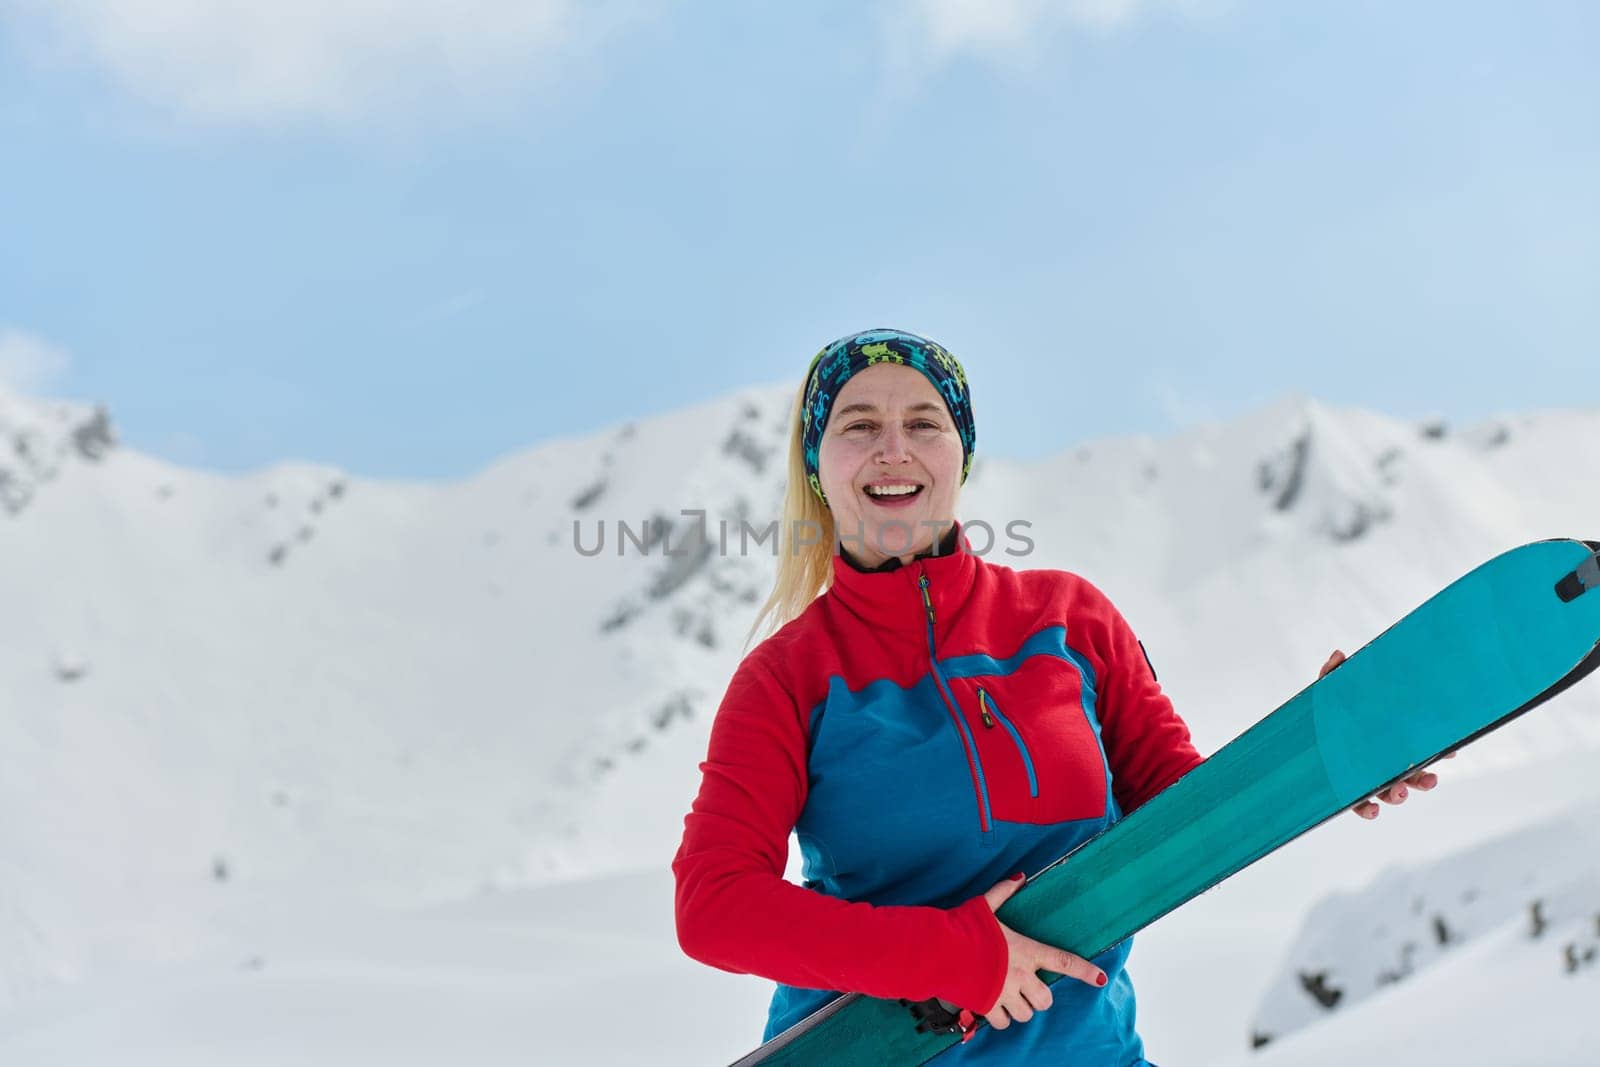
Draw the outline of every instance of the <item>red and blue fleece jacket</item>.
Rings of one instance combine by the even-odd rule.
[[[1017,870],[1033,874],[1177,780],[1202,760],[1125,619],[1096,586],[1071,572],[1014,569],[973,556],[958,528],[952,551],[866,572],[835,554],[832,585],[801,614],[747,654],[731,680],[712,727],[702,781],[675,858],[677,932],[683,951],[710,966],[778,981],[763,1039],[770,1038],[845,991],[916,1000],[936,997],[983,1014],[998,1000],[1008,964],[1005,938],[982,893]],[[1004,1031],[982,1028],[959,1052],[969,1062],[1018,1062],[1036,1049],[1073,1054],[1075,1063],[1144,1063],[1134,1023],[1133,990],[1123,967],[1130,941],[1094,960],[1109,976],[1104,989],[1058,979],[1052,1008]],[[803,851],[803,886],[783,879],[791,830]]]

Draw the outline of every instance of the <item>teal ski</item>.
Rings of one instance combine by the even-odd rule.
[[[1415,769],[1464,746],[1549,699],[1600,666],[1600,542],[1557,539],[1526,544],[1492,559],[1455,581],[1150,801],[1030,879],[997,913],[1008,927],[1090,959],[1191,899]],[[758,1064],[911,1065],[927,1063],[967,1037],[983,1020],[933,1000],[913,1005],[847,993],[736,1062],[735,1067]],[[1041,971],[1047,983],[1061,976]]]

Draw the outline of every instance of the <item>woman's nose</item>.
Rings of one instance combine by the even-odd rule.
[[[908,453],[906,449],[907,440],[904,431],[897,425],[891,424],[885,429],[878,456],[879,462],[890,463],[904,462],[908,457]]]

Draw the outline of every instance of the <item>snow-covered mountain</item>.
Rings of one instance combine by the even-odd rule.
[[[13,517],[26,509],[37,491],[61,475],[63,466],[77,461],[97,463],[115,443],[106,409],[67,403],[28,403],[10,395],[0,385],[0,440],[9,445],[0,466],[0,509]]]
[[[1336,893],[1320,901],[1311,911],[1281,970],[1271,983],[1254,1021],[1252,1044],[1258,1047],[1351,1008],[1460,955],[1470,943],[1511,928],[1545,947],[1546,975],[1573,974],[1596,965],[1600,952],[1600,806],[1581,805],[1426,863],[1388,867],[1361,891]]]
[[[711,717],[772,573],[771,541],[739,550],[740,521],[759,529],[778,517],[791,387],[775,386],[519,453],[458,484],[373,482],[327,467],[291,463],[236,478],[181,468],[117,445],[112,414],[0,394],[0,752],[0,841],[11,872],[0,888],[0,1018],[18,1022],[69,984],[107,982],[245,947],[309,914],[384,913],[528,893],[530,903],[665,867],[695,788]],[[1134,624],[1203,751],[1211,751],[1310,681],[1332,646],[1352,651],[1449,580],[1506,547],[1541,536],[1600,534],[1600,499],[1589,491],[1600,446],[1600,411],[1546,411],[1460,428],[1288,399],[1243,418],[1169,437],[1098,441],[1035,464],[979,455],[962,498],[961,518],[996,530],[991,558],[1013,565],[1071,568],[1104,587]],[[1146,1032],[1193,1049],[1213,1046],[1165,1027],[1183,1018],[1164,979],[1216,929],[1249,912],[1250,974],[1268,973],[1323,890],[1356,889],[1388,861],[1389,822],[1427,824],[1432,859],[1523,827],[1532,810],[1487,811],[1469,824],[1446,815],[1466,786],[1600,748],[1600,690],[1582,685],[1455,760],[1439,793],[1373,827],[1319,831],[1321,850],[1360,830],[1344,870],[1307,888],[1302,860],[1270,861],[1153,929],[1135,960]],[[1259,982],[1236,991],[1230,1049],[1244,1045]],[[1300,1024],[1268,998],[1255,1022],[1284,1032]],[[670,912],[654,912],[649,943],[671,958]],[[1316,964],[1315,933],[1283,968]],[[1027,522],[1028,553],[1006,534],[1012,521]],[[734,1052],[753,1029],[741,1025],[716,1050]],[[686,1063],[716,1057],[691,1041]]]

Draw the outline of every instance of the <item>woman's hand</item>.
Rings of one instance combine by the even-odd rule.
[[[1410,786],[1422,791],[1432,790],[1437,784],[1439,776],[1425,769],[1420,769],[1386,786],[1376,794],[1377,799],[1392,805],[1398,805],[1406,800]],[[1377,818],[1381,808],[1377,802],[1370,798],[1353,806],[1350,810],[1364,819],[1371,820]],[[1345,661],[1347,657],[1339,650],[1335,650],[1321,669],[1318,676],[1319,680]],[[1455,751],[1444,754],[1444,758],[1454,758]]]
[[[1107,976],[1090,961],[1066,951],[1034,940],[1012,930],[1001,923],[1008,949],[1008,971],[1001,993],[993,1006],[982,1014],[995,1029],[1006,1029],[1012,1021],[1028,1022],[1036,1012],[1049,1008],[1053,1001],[1051,990],[1037,974],[1038,970],[1047,970],[1080,980],[1091,986],[1100,987],[1106,984]],[[1019,874],[996,885],[983,895],[993,910],[997,910],[1023,883],[1023,877]]]

